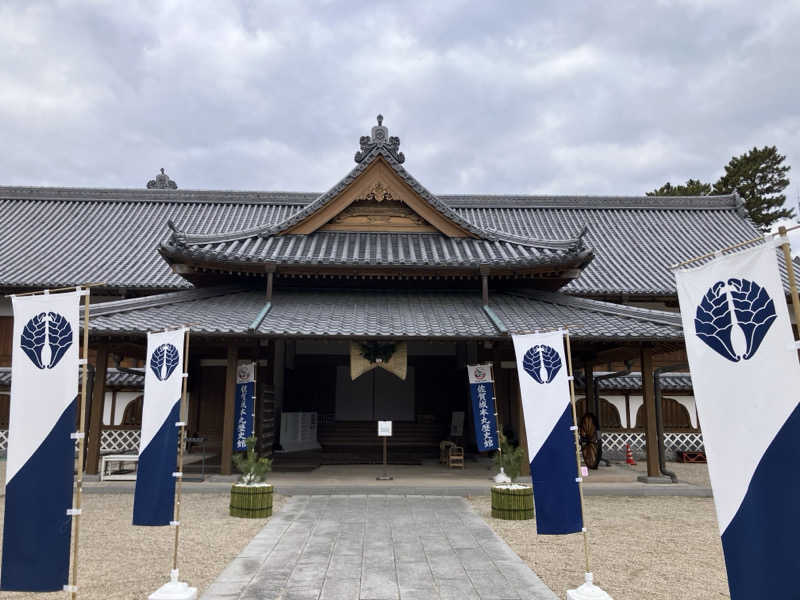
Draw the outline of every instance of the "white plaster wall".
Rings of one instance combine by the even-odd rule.
[[[629,427],[634,427],[636,423],[636,416],[639,409],[643,404],[643,396],[630,395],[630,414],[631,422]]]
[[[110,423],[112,400],[112,392],[107,391],[105,395],[105,399],[103,417],[103,424],[109,426],[121,425],[125,407],[142,394],[142,392],[117,392],[116,404],[114,418],[114,423]],[[188,417],[191,400],[190,394],[187,394],[187,401],[182,416],[182,420],[187,421]]]
[[[125,408],[128,404],[141,395],[141,392],[117,392],[114,423],[110,423],[110,418],[112,399],[112,392],[106,392],[103,419],[103,423],[106,425],[117,425],[121,424]]]
[[[625,396],[617,396],[601,395],[601,398],[604,399],[614,406],[617,409],[622,427],[625,428],[630,427],[627,423],[625,407]]]

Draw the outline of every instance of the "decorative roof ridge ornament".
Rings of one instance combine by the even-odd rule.
[[[372,127],[370,136],[361,136],[359,140],[360,144],[360,150],[356,152],[354,159],[356,163],[361,163],[370,152],[379,147],[385,148],[398,163],[402,164],[405,160],[404,154],[399,151],[400,139],[395,136],[390,137],[388,133],[388,128],[383,125],[383,115],[379,114],[377,117],[377,125]]]
[[[169,240],[176,245],[185,246],[186,242],[187,235],[183,230],[179,230],[172,219],[168,219],[166,223],[171,232]]]
[[[165,172],[165,169],[162,167],[159,174],[156,175],[155,179],[149,180],[146,185],[147,189],[177,189],[177,185],[175,181],[170,178]]]

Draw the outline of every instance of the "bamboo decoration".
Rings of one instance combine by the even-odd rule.
[[[506,520],[528,520],[534,518],[534,513],[533,496],[531,492],[531,488],[527,486],[521,487],[505,487],[495,486],[491,488],[491,517]]]
[[[231,489],[230,510],[230,516],[249,518],[263,518],[272,516],[273,502],[273,488],[271,484],[256,486],[244,486],[234,484]]]
[[[585,568],[585,573],[591,573],[590,564],[590,556],[588,540],[588,533],[586,525],[584,503],[584,495],[582,483],[580,447],[577,423],[577,417],[575,395],[574,378],[571,357],[571,348],[569,330],[565,328],[564,330],[569,381],[570,387],[570,396],[573,420],[573,427],[575,446],[577,475],[576,479],[578,483],[580,499],[582,528],[584,544]]]
[[[179,475],[177,478],[174,508],[174,522],[175,528],[173,558],[173,573],[177,571],[179,535],[180,529],[180,521],[183,473],[183,457],[186,433],[186,424],[183,418],[186,411],[186,403],[188,379],[188,369],[190,329],[187,329],[184,340],[183,371],[182,391],[181,395],[179,417],[180,428],[178,449],[177,468]]]

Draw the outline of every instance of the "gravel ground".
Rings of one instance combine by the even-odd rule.
[[[174,530],[170,527],[135,527],[131,525],[133,494],[92,494],[83,494],[83,512],[81,523],[78,582],[80,590],[79,598],[87,600],[136,599],[145,598],[168,580],[171,567]],[[228,515],[229,494],[194,493],[183,496],[179,554],[180,578],[203,591],[269,520],[233,518]],[[63,591],[45,594],[0,592],[0,600],[40,599],[64,599]],[[279,510],[286,499],[275,494],[274,510]],[[4,502],[0,502],[0,517]]]
[[[618,600],[708,600],[730,598],[713,500],[704,498],[660,497],[637,498],[592,496],[586,499],[587,521],[595,582]],[[491,518],[490,497],[469,498],[474,508],[555,593],[563,598],[568,588],[574,588],[582,582],[584,567],[582,535],[578,534],[566,536],[537,536],[534,521],[506,521]],[[706,465],[681,465],[695,467]]]
[[[710,487],[710,481],[708,471],[707,464],[682,463],[676,462],[667,462],[666,465],[667,470],[674,472],[680,481],[684,481],[696,485],[706,487]],[[631,468],[645,475],[647,468],[645,461],[641,461]]]

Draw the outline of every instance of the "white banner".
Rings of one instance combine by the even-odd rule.
[[[573,423],[567,364],[562,330],[544,333],[513,336],[524,418],[536,510],[537,531],[541,534],[562,534],[580,531],[582,527],[581,511],[577,475]]]
[[[70,520],[65,511],[71,507],[74,463],[74,443],[70,436],[76,425],[76,397],[78,393],[80,333],[79,328],[79,306],[80,292],[12,297],[13,313],[12,372],[6,478],[5,518],[3,544],[2,590],[57,591],[67,582],[69,562]]]
[[[185,328],[165,332],[148,334],[146,377],[142,416],[142,425],[133,519],[134,525],[168,525],[172,518],[175,484],[173,473],[176,468],[178,422],[180,418],[180,403],[183,378]]]
[[[726,560],[732,598],[779,597],[787,573],[796,570],[797,507],[800,503],[800,488],[794,475],[800,458],[796,438],[800,423],[797,398],[800,393],[800,368],[774,247],[771,243],[721,258],[702,266],[678,271],[676,275],[687,352]]]

